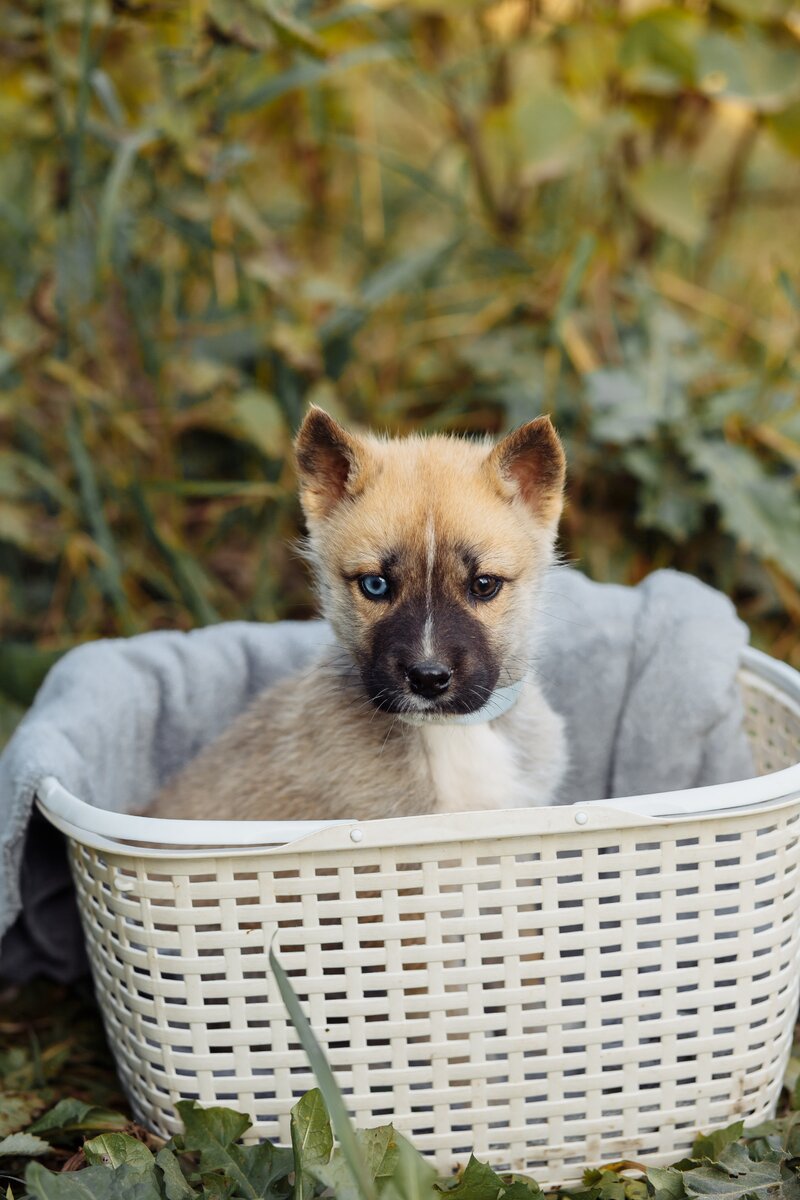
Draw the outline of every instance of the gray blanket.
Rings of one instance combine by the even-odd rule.
[[[31,810],[38,783],[50,774],[85,801],[117,812],[140,810],[161,784],[219,732],[265,687],[308,662],[332,636],[324,622],[271,624],[229,623],[189,633],[157,632],[129,639],[94,642],[68,653],[52,670],[0,760],[0,936],[3,932],[0,976],[19,981],[41,972],[66,982],[85,971],[82,941],[60,836]],[[752,772],[735,675],[747,634],[727,598],[691,578],[669,571],[656,572],[634,589],[592,583],[573,570],[554,570],[540,600],[536,637],[539,676],[550,703],[566,717],[572,763],[559,803],[677,789],[748,777]]]

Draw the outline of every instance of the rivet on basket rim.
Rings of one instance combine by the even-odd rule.
[[[350,837],[352,841],[357,843],[363,841],[363,830],[356,828],[350,831]]]
[[[584,825],[588,823],[589,817],[588,813],[584,810],[579,810],[575,812],[574,817],[575,822],[579,825]]]

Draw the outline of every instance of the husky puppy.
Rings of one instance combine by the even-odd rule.
[[[149,815],[177,818],[299,819],[374,818],[549,804],[567,762],[562,720],[549,708],[536,682],[532,660],[537,594],[552,560],[565,476],[565,459],[558,436],[547,416],[528,422],[495,445],[446,436],[387,439],[349,433],[321,409],[312,406],[295,441],[300,497],[308,528],[307,556],[314,569],[322,610],[338,640],[313,665],[268,689],[157,796]]]

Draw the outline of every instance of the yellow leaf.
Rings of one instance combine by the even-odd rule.
[[[269,457],[280,458],[287,453],[289,446],[289,432],[284,415],[276,398],[269,393],[252,387],[240,393],[235,399],[233,405],[235,421],[242,437],[249,441]]]
[[[707,220],[707,199],[690,167],[682,163],[670,163],[650,161],[628,178],[627,189],[633,204],[648,221],[690,245],[697,243],[705,232]]]

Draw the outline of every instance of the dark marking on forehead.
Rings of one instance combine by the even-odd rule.
[[[400,563],[401,559],[400,553],[396,549],[387,552],[380,557],[380,561],[381,573],[386,576],[390,575],[394,569]]]
[[[456,603],[463,595],[469,580],[480,570],[481,558],[476,545],[465,541],[450,542],[436,541],[433,565],[429,561],[429,549],[423,540],[409,541],[375,553],[380,572],[390,580],[398,599],[408,603],[414,597],[426,599],[432,581],[434,595],[449,595],[451,603]]]
[[[437,564],[448,562],[455,558],[462,562],[465,567],[474,566],[480,559],[479,551],[473,543],[464,541],[449,542],[436,535],[434,542],[435,559]],[[403,568],[415,568],[421,563],[426,565],[429,549],[426,540],[419,539],[394,548],[387,558],[391,557],[392,565],[399,565]]]
[[[389,549],[379,552],[376,556],[380,565],[381,573],[391,580],[398,590],[416,590],[420,582],[425,576],[425,560],[424,553],[418,553],[411,543],[396,545]]]
[[[469,574],[474,574],[478,569],[480,561],[480,557],[476,548],[472,545],[461,542],[454,547],[455,552]]]

